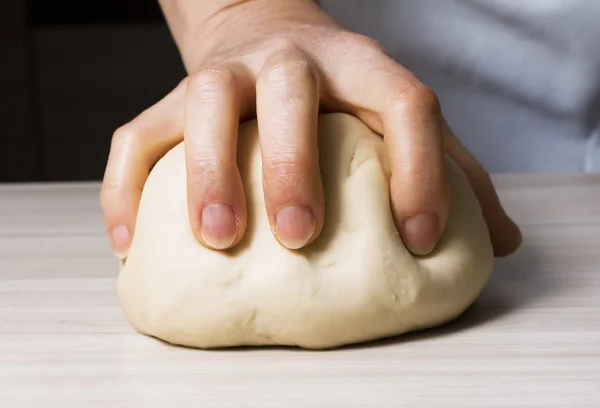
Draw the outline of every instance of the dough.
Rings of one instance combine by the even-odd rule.
[[[137,331],[175,344],[200,348],[216,348],[232,346],[287,345],[311,349],[324,349],[392,336],[441,324],[458,316],[476,299],[492,273],[494,259],[487,229],[477,200],[461,170],[449,159],[448,164],[452,187],[451,213],[445,234],[433,254],[417,258],[407,251],[395,227],[389,204],[389,166],[384,142],[356,118],[342,114],[320,115],[319,134],[320,162],[326,198],[326,220],[322,234],[312,245],[297,252],[284,248],[273,238],[267,219],[262,189],[261,166],[257,126],[255,121],[245,123],[240,128],[238,159],[247,194],[249,222],[244,240],[233,250],[222,252],[206,249],[195,240],[189,225],[186,197],[186,176],[183,144],[178,145],[157,163],[146,182],[140,205],[134,239],[126,262],[121,264],[117,291],[127,318]]]

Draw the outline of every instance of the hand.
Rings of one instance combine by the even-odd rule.
[[[246,201],[236,159],[236,139],[240,120],[258,117],[266,207],[273,232],[281,244],[291,249],[302,248],[317,238],[324,224],[324,202],[316,142],[318,113],[336,111],[355,115],[374,131],[384,136],[392,162],[391,204],[397,227],[409,249],[417,255],[430,253],[444,231],[449,212],[450,194],[444,159],[447,152],[465,171],[482,205],[496,255],[501,256],[514,252],[521,243],[520,231],[503,210],[490,179],[477,161],[460,143],[445,123],[436,95],[410,72],[392,60],[378,44],[371,39],[349,32],[309,0],[256,0],[239,2],[212,15],[196,33],[178,42],[189,76],[161,101],[115,132],[101,194],[107,229],[113,249],[121,258],[127,255],[142,189],[151,167],[172,147],[184,139],[187,167],[189,217],[194,234],[203,245],[216,249],[232,248],[242,239],[246,226]]]

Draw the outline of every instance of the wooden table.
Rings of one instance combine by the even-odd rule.
[[[494,178],[506,207],[523,228],[525,240],[522,251],[497,263],[497,272],[479,301],[457,321],[437,329],[365,346],[322,352],[281,349],[202,351],[173,347],[133,332],[124,319],[115,294],[116,266],[103,232],[97,184],[12,186],[0,187],[0,408],[109,408],[286,407],[558,407],[600,407],[600,176],[507,175]]]

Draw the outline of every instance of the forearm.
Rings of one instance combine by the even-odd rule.
[[[229,17],[227,12],[238,8],[242,13],[234,13],[241,25],[245,17],[261,13],[275,12],[279,9],[294,7],[296,3],[301,4],[310,3],[318,5],[318,0],[158,0],[170,30],[185,61],[186,52],[189,48],[188,44],[190,41],[194,42],[194,47],[198,46],[197,41],[200,36],[206,38],[222,23],[221,19]],[[246,13],[242,10],[246,8]]]

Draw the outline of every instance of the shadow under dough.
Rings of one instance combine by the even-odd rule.
[[[486,324],[514,313],[528,305],[552,296],[559,290],[559,286],[554,284],[552,276],[548,271],[548,264],[552,262],[551,257],[540,246],[528,245],[525,236],[523,247],[516,253],[511,256],[496,260],[494,274],[479,297],[468,309],[455,319],[447,323],[428,329],[412,332],[397,336],[359,344],[344,346],[343,349],[354,348],[385,346],[405,342],[422,340],[440,336],[446,336]]]

